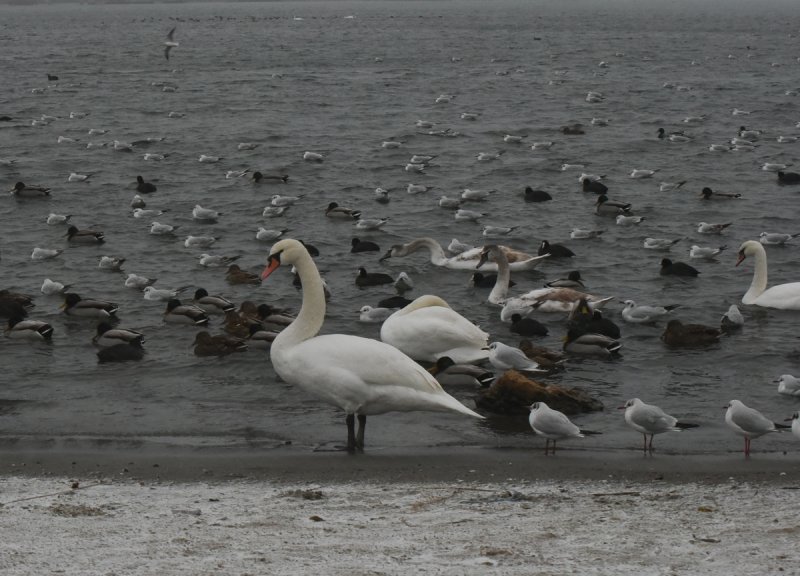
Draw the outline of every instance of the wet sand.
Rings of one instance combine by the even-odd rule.
[[[729,480],[769,482],[779,485],[800,483],[800,453],[756,452],[747,460],[740,452],[721,455],[688,455],[654,453],[648,455],[635,451],[596,451],[564,447],[554,456],[545,456],[538,447],[530,449],[459,446],[401,450],[375,448],[364,454],[352,455],[337,451],[305,451],[292,448],[261,450],[257,449],[153,450],[118,449],[92,450],[62,448],[56,451],[16,447],[0,449],[0,475],[61,476],[86,478],[92,476],[151,480],[198,481],[246,478],[279,482],[410,482],[445,483],[461,481],[496,482],[547,480],[599,480],[721,483]]]

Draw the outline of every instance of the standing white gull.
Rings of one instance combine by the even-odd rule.
[[[737,434],[743,436],[745,440],[744,451],[745,457],[749,457],[751,440],[771,432],[777,432],[781,429],[789,428],[789,426],[774,423],[758,411],[747,406],[739,400],[731,400],[727,406],[725,417],[726,424]]]
[[[646,403],[637,398],[633,398],[619,408],[625,410],[624,417],[627,424],[635,430],[643,434],[644,438],[644,452],[653,451],[653,439],[654,435],[670,431],[679,431],[696,427],[696,424],[679,422],[676,418],[664,412],[660,407]],[[651,435],[648,446],[647,435]]]

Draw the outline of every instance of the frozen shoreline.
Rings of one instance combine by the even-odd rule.
[[[796,572],[800,523],[796,515],[796,486],[732,480],[720,483],[600,480],[550,480],[479,482],[453,480],[410,482],[274,481],[249,479],[176,482],[103,478],[0,476],[0,571],[10,576],[49,573],[92,575],[162,574],[389,574],[414,573],[445,574],[485,574],[490,568],[501,574],[659,574],[758,575]]]

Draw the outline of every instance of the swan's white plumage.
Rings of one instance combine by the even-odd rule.
[[[344,410],[349,414],[369,415],[393,411],[453,411],[480,418],[477,414],[446,393],[432,375],[396,348],[378,341],[350,335],[338,334],[317,336],[325,318],[325,302],[323,283],[315,264],[303,245],[296,240],[287,239],[276,242],[270,253],[271,262],[275,257],[281,265],[295,266],[303,287],[303,303],[295,321],[277,335],[271,347],[271,358],[274,369],[283,380],[299,387]],[[261,277],[267,277],[277,264],[271,264]]]
[[[494,258],[498,273],[496,282],[488,297],[490,303],[503,306],[501,313],[501,320],[508,323],[514,314],[526,316],[534,311],[547,312],[571,312],[582,299],[586,299],[591,308],[600,307],[613,298],[600,298],[571,288],[557,287],[548,287],[532,290],[519,296],[509,297],[508,292],[510,284],[510,272],[511,268],[503,252],[494,245],[487,245],[481,250]],[[478,268],[483,268],[486,264],[481,264]]]
[[[760,242],[750,240],[743,243],[740,247],[737,265],[749,256],[754,257],[755,263],[753,279],[749,288],[741,300],[744,305],[754,305],[771,308],[793,310],[800,310],[800,282],[789,283],[777,285],[767,288],[768,279],[767,258],[766,253]]]
[[[488,358],[489,353],[487,349],[489,335],[450,307],[443,299],[432,295],[423,295],[385,320],[381,328],[381,339],[386,343],[396,347],[415,360],[435,362],[441,356],[448,356],[456,363],[473,363]]]
[[[474,270],[480,258],[481,247],[473,248],[451,257],[446,256],[442,247],[437,241],[431,238],[417,238],[405,244],[392,247],[384,258],[392,256],[397,257],[407,256],[417,251],[425,249],[429,251],[431,264],[451,269]],[[526,253],[503,246],[501,248],[506,255],[509,262],[510,269],[515,271],[532,269],[548,256],[532,256]],[[483,270],[496,272],[498,268],[496,262],[490,261],[483,265]]]

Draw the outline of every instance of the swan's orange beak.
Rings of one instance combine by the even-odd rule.
[[[743,252],[744,251],[740,252],[739,251],[737,262],[736,261],[736,266],[737,266],[742,263],[745,259],[745,256]]]
[[[267,279],[270,274],[280,266],[280,260],[275,257],[269,257],[268,264],[263,271],[261,275],[262,281]]]

